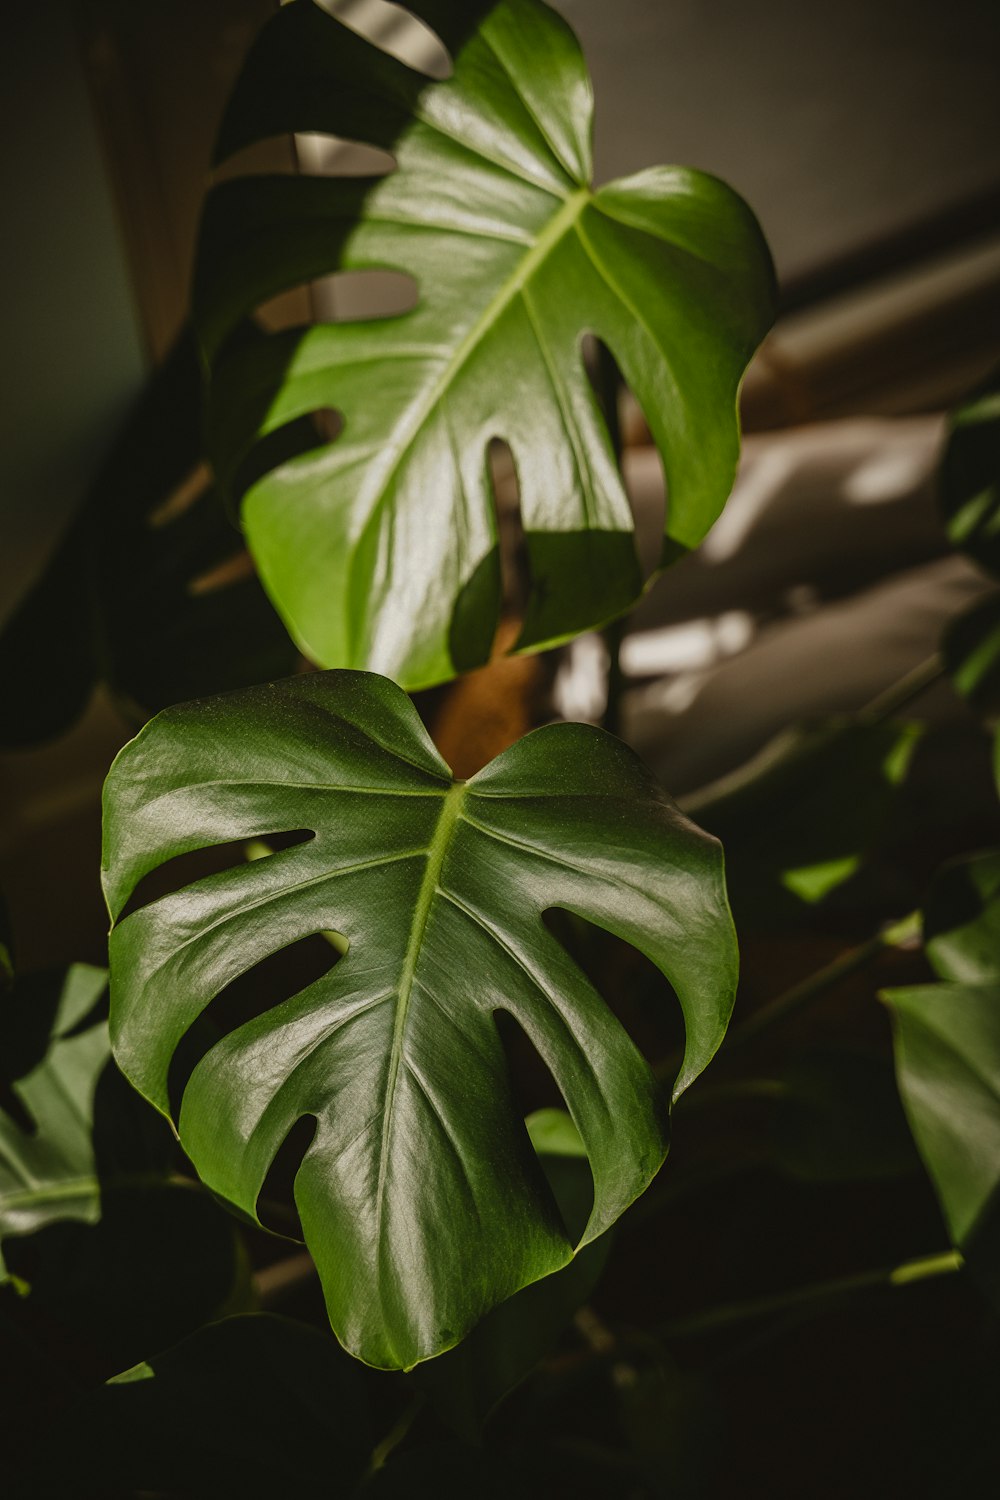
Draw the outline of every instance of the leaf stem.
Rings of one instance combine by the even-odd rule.
[[[775,1314],[799,1310],[817,1313],[845,1298],[874,1289],[905,1286],[959,1271],[965,1264],[959,1251],[953,1249],[907,1261],[899,1265],[830,1280],[783,1293],[723,1305],[662,1325],[658,1332],[661,1338],[668,1339],[696,1336]]]
[[[367,1478],[382,1468],[391,1454],[403,1441],[408,1434],[424,1405],[424,1396],[420,1394],[414,1396],[387,1434],[373,1449],[368,1465]]]
[[[882,692],[862,711],[862,716],[875,723],[880,723],[893,717],[926,691],[945,675],[945,663],[941,652],[936,652]]]

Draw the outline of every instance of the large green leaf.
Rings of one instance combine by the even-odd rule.
[[[181,1140],[208,1186],[252,1216],[271,1160],[299,1118],[313,1116],[317,1130],[296,1177],[295,1194],[306,1239],[317,1261],[333,1326],[347,1347],[375,1366],[408,1367],[453,1345],[496,1303],[568,1262],[574,1253],[513,1100],[493,1013],[505,1010],[522,1026],[555,1077],[587,1149],[595,1180],[594,1205],[579,1244],[595,1240],[649,1183],[667,1152],[667,1108],[650,1069],[619,1023],[541,921],[545,909],[563,906],[634,944],[666,973],[684,1009],[688,1046],[674,1096],[705,1066],[721,1040],[734,996],[736,953],[717,843],[686,822],[625,745],[589,726],[560,724],[533,732],[466,783],[454,783],[401,689],[374,675],[346,671],[305,677],[164,712],[121,752],[109,776],[105,800],[105,887],[111,914],[112,1030],[118,1062],[145,1096],[166,1112],[170,1059],[194,1020],[232,980],[294,941],[334,928],[350,941],[349,952],[327,976],[219,1040],[196,1065],[184,1093],[178,1122]],[[312,830],[313,840],[202,880],[121,917],[133,890],[148,872],[187,850],[283,831]]]
[[[222,127],[218,158],[281,131],[325,132],[391,150],[397,169],[377,178],[250,177],[218,185],[206,205],[195,284],[195,315],[211,367],[211,445],[224,490],[235,491],[238,467],[262,436],[309,412],[337,410],[345,423],[340,437],[266,473],[242,498],[243,527],[272,599],[304,651],[321,665],[371,667],[413,688],[441,681],[487,659],[499,609],[500,566],[486,452],[492,438],[509,442],[517,468],[531,592],[518,648],[536,650],[623,612],[641,591],[631,515],[580,348],[588,330],[606,343],[643,407],[664,461],[670,492],[663,562],[700,543],[730,491],[738,449],[736,387],[772,316],[773,278],[767,249],[747,205],[715,178],[679,167],[659,167],[591,189],[591,82],[569,26],[539,0],[412,0],[408,8],[435,28],[455,59],[450,78],[432,83],[307,0],[298,0],[275,15],[252,50]],[[255,307],[280,290],[330,272],[390,267],[416,278],[416,308],[401,316],[286,332],[247,348],[231,334]]]

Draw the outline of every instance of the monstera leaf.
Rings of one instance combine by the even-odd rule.
[[[548,646],[624,611],[642,588],[628,505],[584,364],[581,341],[588,331],[606,343],[641,403],[664,461],[669,487],[664,562],[699,543],[729,494],[738,450],[736,387],[772,316],[772,270],[759,228],[745,204],[720,181],[679,167],[652,168],[594,190],[591,186],[591,87],[579,48],[568,26],[540,0],[413,0],[408,9],[435,28],[454,59],[451,77],[430,82],[307,0],[280,10],[259,36],[225,117],[217,152],[220,160],[261,138],[291,131],[327,133],[392,151],[396,170],[371,178],[253,177],[222,183],[207,200],[195,284],[195,315],[211,369],[211,447],[224,490],[236,492],[239,466],[261,438],[307,413],[337,411],[344,422],[339,437],[267,472],[242,497],[242,522],[268,592],[305,653],[321,665],[366,667],[391,675],[411,690],[485,662],[494,638],[502,583],[486,452],[493,438],[510,444],[517,471],[531,589],[518,649]],[[248,348],[232,333],[257,306],[280,290],[329,273],[385,267],[416,278],[417,305],[401,316],[285,332]]]
[[[520,1025],[549,1067],[579,1130],[594,1174],[594,1202],[579,1245],[598,1237],[651,1181],[667,1151],[667,1108],[648,1066],[625,1031],[541,921],[547,908],[563,907],[633,943],[669,977],[686,1017],[687,1047],[675,1095],[706,1065],[722,1038],[734,994],[736,955],[717,844],[686,821],[625,746],[591,726],[560,724],[530,734],[467,783],[454,782],[401,689],[374,675],[346,671],[310,676],[165,711],[120,753],[105,794],[105,889],[115,924],[111,939],[113,1045],[121,1067],[145,1096],[166,1113],[171,1059],[192,1023],[233,980],[295,941],[333,929],[349,940],[348,952],[326,976],[223,1036],[196,1064],[178,1114],[180,1139],[209,1187],[252,1217],[270,1165],[298,1119],[312,1117],[316,1131],[294,1181],[305,1240],[317,1261],[334,1330],[349,1349],[376,1367],[408,1367],[453,1345],[495,1304],[569,1262],[574,1252],[514,1102],[494,1014],[504,1010]],[[313,839],[201,880],[121,916],[137,884],[155,867],[196,848],[306,829]]]

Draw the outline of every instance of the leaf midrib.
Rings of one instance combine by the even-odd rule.
[[[375,1199],[376,1209],[375,1241],[380,1270],[384,1244],[382,1225],[395,1096],[401,1062],[406,1021],[418,962],[434,899],[438,891],[442,868],[465,797],[467,788],[466,782],[456,782],[444,796],[440,815],[427,849],[427,863],[414,907],[409,940],[401,971],[383,1107],[378,1179]]]

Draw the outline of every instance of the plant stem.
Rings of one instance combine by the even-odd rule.
[[[300,1286],[309,1281],[317,1274],[312,1255],[303,1251],[260,1269],[253,1276],[254,1289],[262,1306],[267,1307],[281,1301]]]
[[[862,711],[862,715],[878,724],[894,716],[933,685],[945,675],[945,666],[943,656],[937,652],[892,684],[880,694]]]
[[[963,1258],[956,1249],[907,1261],[897,1266],[857,1274],[807,1286],[790,1292],[722,1305],[688,1317],[674,1320],[660,1328],[659,1337],[667,1339],[701,1335],[774,1314],[802,1310],[818,1313],[845,1298],[874,1289],[905,1286],[929,1279],[954,1273],[964,1268]]]
[[[920,913],[916,910],[901,919],[884,927],[870,939],[841,955],[835,960],[782,993],[730,1031],[724,1044],[728,1053],[755,1040],[763,1033],[826,993],[851,974],[863,968],[887,948],[901,946],[920,935],[921,927]]]
[[[388,1433],[373,1449],[368,1467],[368,1477],[383,1467],[390,1455],[402,1442],[408,1434],[424,1404],[424,1396],[416,1395],[404,1409],[400,1416]]]

